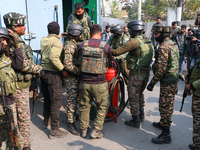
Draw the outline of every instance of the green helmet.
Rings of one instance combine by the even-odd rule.
[[[154,29],[155,32],[160,32],[167,33],[171,33],[172,29],[172,27],[170,26],[155,26]]]
[[[4,22],[6,25],[15,26],[25,25],[26,23],[26,16],[25,15],[14,12],[10,12],[8,13],[3,16]]]

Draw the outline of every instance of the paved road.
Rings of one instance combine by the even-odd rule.
[[[126,108],[122,114],[118,118],[117,124],[113,122],[115,121],[105,123],[104,126],[103,132],[105,135],[103,139],[89,139],[91,138],[84,139],[80,137],[74,136],[70,133],[66,138],[58,139],[51,140],[48,138],[50,131],[49,129],[42,129],[42,119],[43,121],[42,113],[43,97],[37,97],[38,99],[35,104],[35,112],[32,116],[31,130],[31,134],[32,150],[96,150],[189,150],[188,145],[190,143],[192,143],[192,127],[191,104],[191,96],[186,98],[185,104],[183,108],[183,112],[181,114],[179,111],[181,103],[184,84],[182,81],[179,81],[178,92],[175,99],[174,108],[174,113],[172,118],[173,122],[171,128],[172,144],[166,144],[158,145],[151,143],[151,138],[156,136],[160,134],[162,131],[152,126],[152,122],[159,121],[158,101],[159,91],[159,84],[155,85],[153,92],[146,91],[144,92],[146,104],[145,105],[145,115],[146,119],[141,129],[138,129],[127,126],[124,123],[125,120],[131,120],[130,110]],[[63,105],[64,107],[61,108],[60,119],[60,126],[63,130],[67,130],[67,117],[65,113],[65,109],[66,103],[66,97],[64,94]],[[93,122],[91,120],[91,126],[93,126]],[[78,120],[76,123],[79,128]],[[2,148],[5,149],[5,143]],[[127,99],[127,92],[126,97]]]

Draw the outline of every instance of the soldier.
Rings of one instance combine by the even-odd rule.
[[[60,27],[58,23],[56,22],[52,22],[47,25],[49,35],[41,39],[41,52],[42,56],[41,65],[43,66],[44,70],[44,74],[41,79],[42,91],[44,97],[43,114],[44,117],[43,128],[47,128],[49,120],[50,118],[51,122],[51,131],[49,137],[50,139],[61,138],[67,136],[68,132],[66,131],[61,131],[59,128],[59,119],[60,109],[62,102],[62,84],[61,75],[63,74],[64,77],[67,76],[67,71],[64,71],[64,67],[62,63],[61,62],[61,54],[63,46],[63,44],[61,40],[59,35],[60,31]]]
[[[26,16],[22,15],[22,14],[10,12],[11,13],[8,13],[3,16],[6,27],[7,28],[12,30],[20,43],[20,47],[22,48],[23,56],[23,69],[20,71],[15,70],[18,78],[18,84],[19,88],[17,90],[14,94],[14,96],[16,99],[16,107],[18,116],[18,120],[19,130],[22,135],[24,139],[24,146],[23,150],[29,150],[30,148],[30,138],[29,140],[30,134],[30,118],[29,97],[29,88],[31,84],[31,81],[33,74],[39,75],[43,69],[42,66],[35,64],[35,63],[32,56],[32,49],[27,45],[25,43],[21,38],[22,37],[20,36],[25,34],[26,25],[25,27],[26,21]],[[13,49],[14,51],[15,47],[11,46],[11,50],[12,56],[14,56]]]
[[[189,95],[193,94],[192,101],[192,106],[193,124],[193,144],[190,144],[189,146],[191,150],[199,150],[200,148],[200,107],[199,109],[200,103],[200,68],[200,61],[198,61],[192,69],[190,75],[188,83],[185,88],[187,89],[184,91],[189,91]]]
[[[153,25],[151,30],[152,38],[151,38],[153,43],[154,49],[155,52],[157,49],[158,44],[155,39],[154,36],[155,30],[154,32],[154,27],[157,26],[163,26],[165,25],[161,22],[161,18],[159,17],[156,18],[156,23]]]
[[[83,6],[83,4],[81,3],[76,3],[75,6],[75,13],[72,13],[68,18],[68,27],[71,24],[77,24],[81,25],[84,29],[84,31],[80,39],[81,41],[85,40],[89,40],[90,39],[90,35],[91,19],[89,15],[88,17],[88,14],[84,11]]]
[[[66,113],[68,117],[68,128],[71,133],[78,136],[79,134],[76,127],[74,123],[75,121],[76,110],[78,102],[77,100],[78,96],[78,85],[80,70],[79,71],[78,57],[78,53],[77,42],[84,30],[85,29],[81,26],[77,24],[70,24],[67,31],[67,37],[69,41],[66,41],[64,44],[63,53],[64,51],[64,58],[63,62],[65,70],[68,71],[68,76],[65,78],[63,80],[67,89],[67,111]]]
[[[81,59],[81,67],[80,65],[81,70],[80,83],[79,87],[80,95],[80,109],[79,107],[80,115],[80,121],[81,135],[84,139],[87,135],[87,133],[89,125],[89,118],[90,110],[93,98],[95,99],[95,103],[97,106],[97,112],[96,116],[94,120],[94,127],[90,135],[93,138],[103,138],[103,133],[101,132],[109,104],[108,91],[108,82],[107,82],[105,73],[107,72],[108,66],[108,61],[111,66],[112,56],[110,46],[101,40],[102,30],[101,26],[97,24],[94,24],[90,29],[90,33],[91,39],[87,41],[82,42],[79,46],[79,56]]]
[[[108,44],[109,44],[112,49],[116,49],[125,44],[129,39],[130,38],[123,33],[123,29],[121,25],[117,24],[111,26],[111,33],[113,33],[109,39],[107,43]],[[129,76],[129,70],[127,68],[126,57],[128,53],[126,53],[124,54],[113,58],[115,58],[116,59],[120,66],[120,69],[127,75],[125,76]],[[125,82],[127,86],[128,84],[128,79],[124,76]]]
[[[6,29],[7,28],[0,27],[0,72],[1,76],[0,78],[0,82],[6,81],[5,84],[7,99],[6,103],[12,108],[14,120],[14,123],[16,130],[17,128],[19,144],[23,147],[23,138],[20,133],[18,127],[17,120],[17,116],[15,104],[15,99],[13,95],[13,94],[16,90],[18,88],[17,81],[17,77],[13,69],[18,70],[24,69],[23,68],[23,55],[20,46],[20,44],[12,30]],[[9,55],[8,40],[11,39],[11,35],[14,42],[13,44],[15,48],[14,52],[16,55],[15,59],[10,56]],[[3,108],[2,106],[7,104],[3,104],[2,92],[0,88],[0,123],[4,122],[5,112],[4,114]],[[2,146],[2,142],[5,141],[6,138],[8,133],[7,134],[7,129],[3,130],[0,130],[0,147]],[[9,145],[9,148],[13,147],[11,146],[13,145]],[[6,73],[5,71],[6,69]]]
[[[147,84],[149,77],[150,67],[151,61],[152,63],[153,47],[151,41],[145,38],[144,33],[144,24],[143,22],[139,20],[135,20],[128,23],[129,33],[130,31],[131,38],[130,40],[126,42],[126,44],[121,47],[117,49],[112,49],[112,53],[115,57],[116,56],[129,52],[126,58],[127,63],[127,67],[130,71],[130,73],[128,81],[129,86],[128,89],[128,96],[130,107],[130,111],[133,119],[129,121],[125,121],[125,124],[134,127],[138,128],[140,127],[140,123],[143,123],[144,119],[144,102],[145,104],[143,92]]]
[[[171,119],[173,111],[173,106],[176,90],[177,92],[177,88],[179,77],[179,52],[178,47],[170,38],[169,40],[169,36],[171,32],[171,27],[167,26],[166,27],[162,26],[155,26],[154,28],[156,41],[159,42],[160,46],[158,49],[158,54],[156,58],[155,57],[156,61],[155,68],[156,68],[155,73],[151,81],[147,87],[148,91],[152,91],[155,84],[159,81],[160,81],[160,88],[159,107],[160,115],[161,117],[160,122],[153,122],[154,126],[163,130],[161,134],[157,137],[156,138],[152,138],[152,142],[158,144],[166,143],[170,143],[171,141],[170,131]]]

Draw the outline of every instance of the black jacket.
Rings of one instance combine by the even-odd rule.
[[[181,34],[182,33],[179,33],[175,35],[175,41],[179,48],[180,45],[181,35]],[[184,54],[186,51],[187,47],[186,34],[184,36]]]

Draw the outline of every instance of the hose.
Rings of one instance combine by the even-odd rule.
[[[116,114],[116,115],[111,117],[107,117],[106,116],[105,121],[112,121],[114,118],[119,116],[123,111],[128,103],[128,99],[125,104],[125,93],[124,84],[124,80],[120,75],[121,72],[128,80],[128,78],[125,73],[121,70],[120,69],[118,62],[114,59],[113,60],[117,66],[117,67],[114,65],[111,66],[114,67],[116,70],[117,68],[117,74],[109,83],[109,85],[111,85],[110,93],[109,98],[110,104],[110,108],[109,112]],[[120,88],[120,92],[121,94],[120,99],[120,103],[118,107],[116,108],[113,104],[113,97],[115,88],[117,84],[117,82]]]

